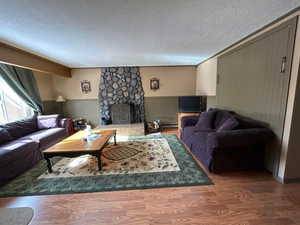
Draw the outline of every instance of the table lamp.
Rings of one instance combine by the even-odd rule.
[[[60,109],[62,116],[64,114],[63,109],[63,103],[67,101],[66,100],[63,96],[59,95],[56,100],[56,102],[60,104],[61,106],[60,105],[61,109],[61,111]]]

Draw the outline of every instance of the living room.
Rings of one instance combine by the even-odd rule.
[[[67,78],[59,76],[54,76],[38,72],[34,73],[36,79],[40,90],[41,96],[45,109],[48,114],[55,113],[61,109],[61,105],[55,101],[58,95],[65,98],[66,102],[62,103],[64,107],[63,109],[66,116],[73,118],[81,117],[85,119],[95,128],[99,123],[100,115],[96,113],[99,109],[99,99],[98,101],[101,68],[96,68],[86,69],[71,69],[72,78]],[[163,67],[139,67],[140,74],[144,91],[145,111],[148,122],[159,118],[164,125],[177,125],[178,101],[178,96],[191,96],[195,95],[196,85],[196,66],[165,66]],[[87,93],[82,92],[80,84],[84,80],[90,81],[91,91]],[[156,90],[150,90],[150,80],[155,77],[159,80],[160,88]],[[162,110],[158,106],[169,106]]]
[[[299,99],[300,31],[299,27],[300,1],[295,0],[233,1],[228,2],[212,1],[125,1],[63,1],[43,2],[31,0],[18,1],[10,0],[0,11],[0,101],[0,224],[12,225],[39,224],[235,224],[300,224],[299,205],[300,197],[299,150]]]

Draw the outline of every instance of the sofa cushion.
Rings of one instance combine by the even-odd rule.
[[[24,164],[25,163],[27,163],[23,160],[26,159],[26,155],[30,153],[32,151],[38,151],[40,155],[42,155],[41,154],[38,148],[38,143],[31,140],[24,140],[18,139],[13,141],[12,141],[0,146],[0,167],[4,166],[10,163],[15,160],[22,160]]]
[[[196,132],[198,133],[194,133],[194,134],[191,141],[192,141],[191,148],[192,153],[206,166],[209,165],[210,159],[211,161],[211,156],[207,151],[207,141],[208,135],[211,133],[205,132]]]
[[[12,140],[12,138],[6,129],[0,127],[0,145]]]
[[[195,130],[193,126],[188,126],[190,127],[184,127],[181,135],[181,138],[186,145],[190,148],[191,148],[191,140],[193,139],[191,139],[194,133],[194,129]]]
[[[224,122],[223,121],[223,125],[222,123],[217,130],[217,132],[223,131],[227,131],[236,129],[239,125],[239,121],[233,116],[232,116],[229,118]]]
[[[54,128],[59,127],[59,125],[60,115],[56,114],[54,115],[46,115],[38,116],[37,119],[38,128],[39,130],[44,129]]]
[[[34,142],[30,140],[19,140],[19,139],[7,143],[7,144],[0,146],[0,185],[4,184],[9,180],[15,177],[21,173],[34,166],[38,161],[42,159],[42,155],[40,150],[38,148],[38,143]]]
[[[34,132],[38,130],[37,125],[37,121],[35,117],[27,119],[26,119],[9,123],[0,126],[0,127],[5,128],[13,139],[17,139]]]
[[[52,128],[50,129],[40,130],[28,135],[21,138],[23,140],[32,140],[40,144],[39,145],[40,150],[44,150],[54,144],[61,140],[67,136],[67,133],[65,129],[63,128]]]
[[[216,115],[214,123],[214,127],[215,129],[219,129],[219,128],[225,121],[231,117],[232,117],[233,113],[233,112],[225,110],[221,110],[219,109],[217,110],[216,111]]]
[[[193,143],[192,148],[192,152],[196,152],[200,150],[202,151],[206,151],[206,141],[209,134],[208,132],[196,132],[192,137],[192,141]]]
[[[215,110],[211,110],[213,111],[204,112],[200,114],[197,124],[195,126],[195,131],[209,131],[213,129],[213,123],[215,119],[216,112]]]

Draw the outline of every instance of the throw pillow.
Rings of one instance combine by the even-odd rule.
[[[215,120],[216,111],[207,111],[209,112],[204,112],[200,115],[197,123],[194,128],[195,132],[200,131],[205,131],[214,129],[213,126],[214,118]]]
[[[221,125],[228,119],[232,117],[233,115],[232,113],[226,110],[218,110],[216,114],[215,120],[214,122],[214,126],[216,129],[217,131]]]
[[[2,128],[0,128],[0,145],[12,140],[12,138],[6,129]]]
[[[239,126],[239,121],[233,116],[232,116],[226,120],[221,125],[218,129],[217,132],[222,131],[224,131],[233,130]]]
[[[38,128],[39,130],[46,129],[54,128],[59,127],[58,124],[59,120],[59,116],[58,114],[56,115],[46,115],[38,116],[37,118]]]

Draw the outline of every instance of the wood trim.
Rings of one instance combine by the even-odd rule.
[[[196,69],[197,65],[158,65],[154,66],[153,64],[153,66],[149,65],[151,66],[145,65],[147,66],[139,65],[132,66],[128,65],[129,66],[125,65],[120,65],[122,66],[107,66],[91,67],[72,67],[72,69],[100,69],[110,67],[140,67],[138,68],[147,67],[195,67]]]
[[[33,54],[12,46],[8,45],[4,43],[0,42],[0,62],[2,63],[20,67],[28,69],[45,73],[58,75],[66,77],[71,77],[71,69],[67,67],[49,60]]]
[[[222,50],[218,52],[201,62],[196,65],[197,67],[200,65],[213,58],[221,55],[231,49],[243,42],[246,41],[255,35],[259,33],[277,23],[286,18],[294,13],[296,13],[299,9],[300,11],[300,7],[298,7],[290,11],[284,15],[276,19],[270,23],[260,28],[254,32],[246,36],[240,40],[230,45]]]

